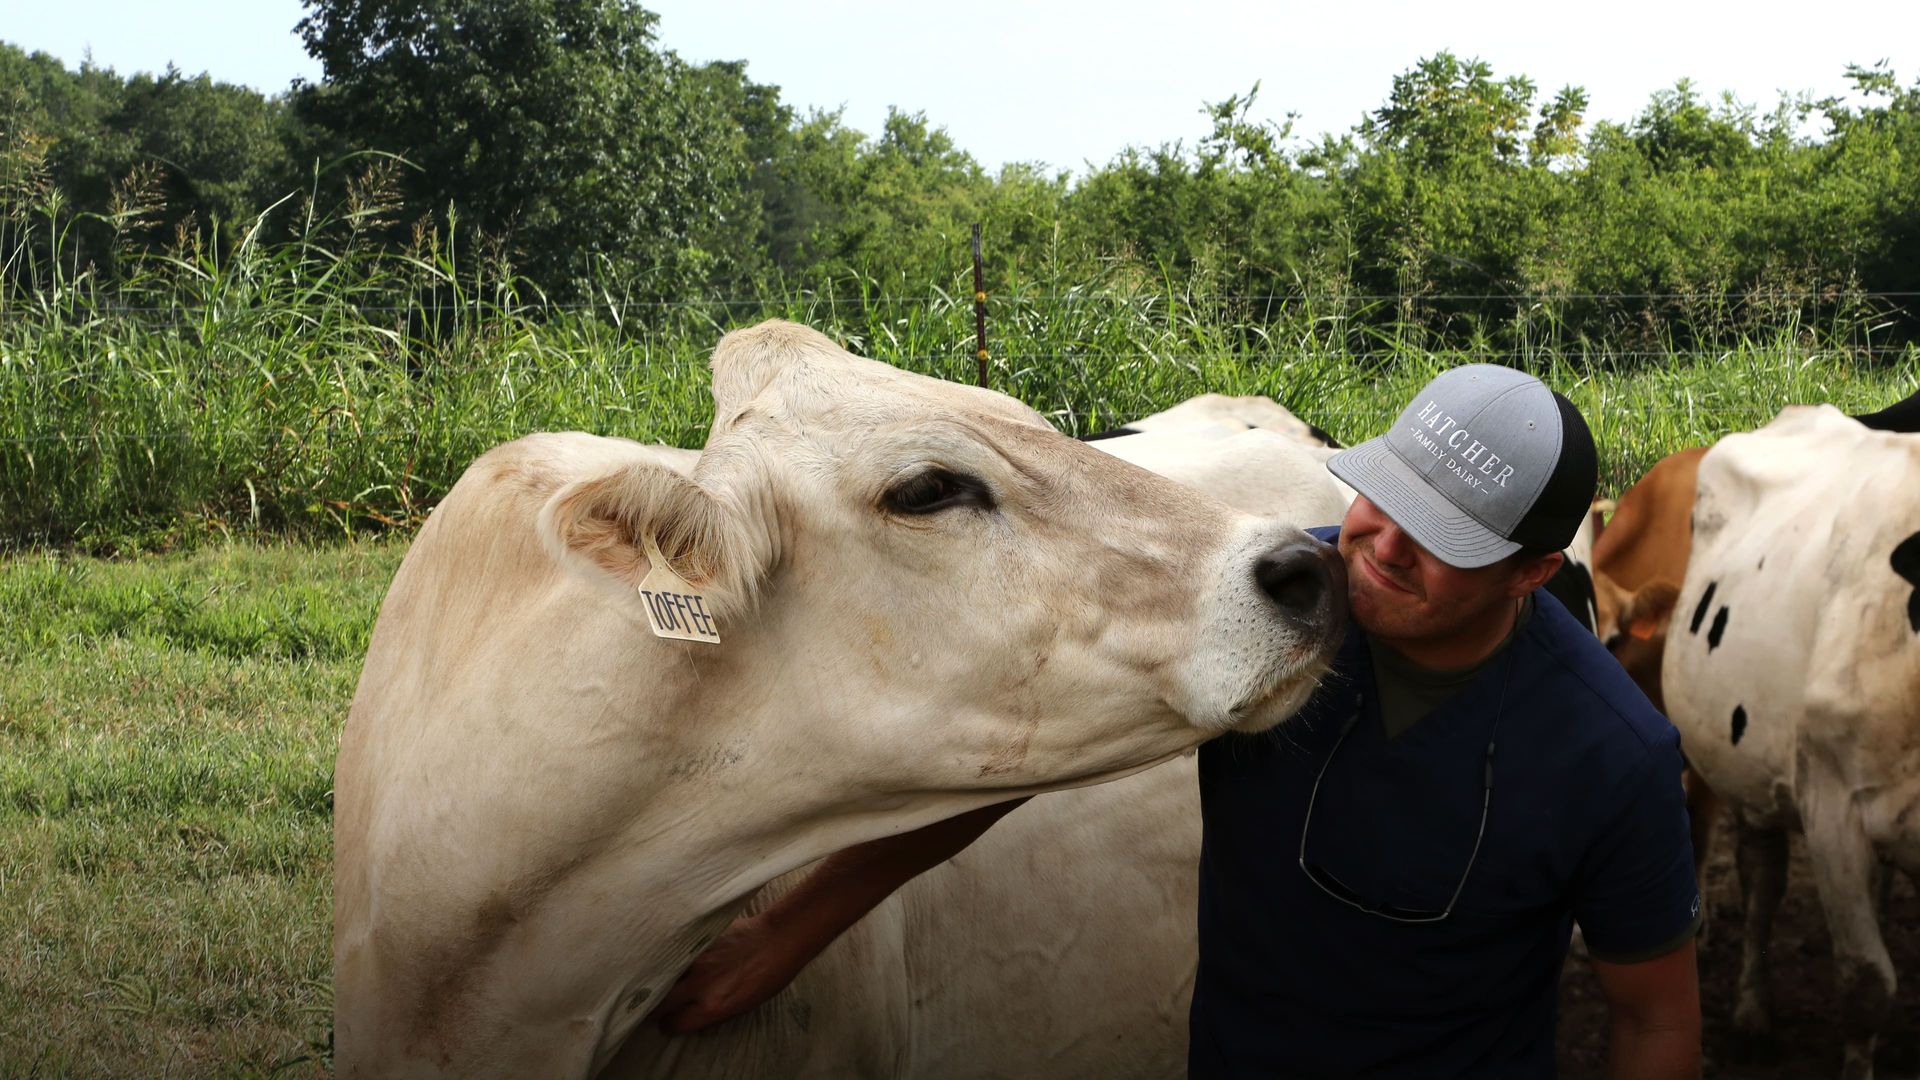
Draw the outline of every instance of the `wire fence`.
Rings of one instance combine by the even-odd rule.
[[[358,305],[342,298],[316,304],[101,305],[73,323],[50,322],[84,346],[43,363],[58,335],[0,317],[0,433],[0,447],[178,445],[216,440],[242,447],[349,438],[387,443],[450,438],[499,428],[498,414],[486,425],[439,424],[431,401],[381,410],[376,419],[420,419],[416,427],[361,426],[340,403],[359,395],[433,393],[460,380],[494,380],[504,397],[542,384],[547,406],[569,393],[565,380],[588,380],[624,394],[671,382],[679,394],[705,366],[718,324],[609,337],[544,332],[536,316],[549,312],[608,314],[630,307],[689,311],[746,308],[798,317],[859,336],[850,349],[916,373],[971,382],[975,359],[973,294],[933,291],[902,295],[716,296],[657,301],[566,303],[477,301],[453,323],[485,328],[498,319],[526,332],[516,339],[443,339],[431,327],[416,335],[370,325],[343,336],[303,336],[299,329],[247,337],[246,328],[274,318],[354,320],[379,315],[434,318],[438,299]],[[1363,304],[1668,302],[1735,307],[1804,302],[1828,311],[1851,305],[1894,310],[1920,292],[1777,289],[1726,291],[1390,293],[1301,291],[1236,293],[1016,288],[989,295],[990,328],[1006,351],[992,351],[993,385],[1021,397],[1039,376],[1053,381],[1040,395],[1073,405],[1051,413],[1064,429],[1149,397],[1115,391],[1114,380],[1179,372],[1157,391],[1182,396],[1205,389],[1207,377],[1230,371],[1257,380],[1295,364],[1337,364],[1347,385],[1409,359],[1430,363],[1475,361],[1599,376],[1607,370],[1787,361],[1795,365],[1872,366],[1909,380],[1920,367],[1920,343],[1892,340],[1869,320],[1832,334],[1790,316],[1730,342],[1615,345],[1587,338],[1448,342],[1438,334],[1372,329],[1356,334],[1263,335],[1258,324],[1211,322],[1188,334],[1169,311],[1258,304],[1347,309]],[[199,428],[179,404],[224,381],[275,388],[304,381],[328,416],[302,431],[265,424]],[[1748,419],[1760,414],[1753,401],[1730,405],[1690,394],[1682,401],[1637,401],[1640,413]],[[213,338],[157,341],[116,334],[121,322],[211,326],[224,340]],[[1148,309],[1149,316],[1126,324],[1050,322],[1078,304]],[[908,314],[917,307],[937,316],[896,341],[885,339],[886,326],[857,312]],[[51,431],[32,412],[58,398],[64,420]],[[140,348],[86,348],[95,337]],[[467,381],[460,405],[472,408],[480,396]],[[536,406],[523,415],[535,425],[551,419]],[[338,385],[335,402],[320,401],[323,384]],[[157,416],[176,423],[125,430]],[[608,416],[609,406],[583,411]]]
[[[1832,302],[1920,299],[1920,291],[1808,289],[1642,292],[1340,293],[1190,293],[1176,288],[1163,291],[1120,291],[1089,288],[1063,291],[1005,290],[988,294],[995,303],[1148,302],[1171,298],[1194,303],[1320,303],[1521,302],[1660,300],[1700,303],[1745,304],[1799,300]],[[915,294],[859,294],[801,293],[788,296],[731,296],[654,300],[607,300],[584,302],[514,301],[515,309],[561,311],[603,311],[613,308],[694,309],[737,306],[774,308],[816,301],[847,305],[972,304],[972,295],[956,292]],[[418,310],[423,304],[357,304],[343,301],[316,305],[275,305],[275,310],[306,311],[349,309],[365,312],[397,313]],[[104,314],[158,313],[179,311],[178,305],[124,305],[107,303],[93,309]]]
[[[429,374],[436,369],[499,371],[516,368],[532,375],[588,370],[595,373],[701,369],[709,365],[706,358],[682,356],[574,363],[564,353],[464,365],[438,357],[413,357],[412,375]],[[1107,350],[993,353],[994,362],[1009,368],[1042,363],[1146,363],[1281,362],[1289,350],[1276,349],[1268,353]],[[1734,358],[1753,349],[1737,346],[1714,348],[1580,350],[1546,347],[1531,351],[1509,350],[1429,349],[1430,355],[1504,361],[1514,364],[1562,359],[1635,361],[1665,359],[1688,361]],[[1920,345],[1807,345],[1790,350],[1804,358],[1894,358],[1920,354]],[[83,370],[38,370],[0,356],[0,377],[33,380],[78,380],[116,376],[121,370],[109,364]],[[241,374],[268,380],[296,377],[308,369],[228,365],[217,371],[207,367],[140,366],[142,373],[227,376]],[[1290,351],[1299,356],[1329,356],[1363,365],[1405,359],[1404,350],[1302,349]],[[879,355],[888,364],[927,373],[944,366],[972,360],[971,356],[944,354]]]
[[[1290,313],[1379,315],[1388,310],[1413,316],[1542,319],[1552,322],[1559,307],[1613,308],[1620,315],[1644,312],[1648,305],[1665,305],[1677,312],[1716,313],[1727,319],[1740,312],[1800,310],[1816,321],[1823,310],[1830,318],[1850,313],[1904,318],[1920,291],[1864,291],[1769,288],[1727,291],[1398,293],[1354,292],[1191,293],[1175,288],[1162,291],[1089,288],[1060,291],[1016,288],[987,294],[988,311],[998,316],[1102,307],[1144,309],[1259,310],[1259,318],[1277,318]],[[623,327],[627,313],[725,313],[731,319],[743,312],[828,314],[919,309],[949,313],[971,309],[972,295],[958,291],[909,294],[806,292],[784,295],[723,296],[649,300],[606,297],[595,301],[559,302],[492,295],[443,296],[430,288],[403,302],[357,303],[341,298],[310,304],[211,297],[197,304],[124,304],[98,298],[83,298],[62,311],[59,303],[38,305],[0,298],[0,320],[37,315],[64,329],[96,328],[120,322],[166,326],[203,324],[248,316],[315,320],[329,317],[425,319],[459,326],[496,319],[596,315]],[[1450,305],[1479,305],[1479,310],[1439,310]]]

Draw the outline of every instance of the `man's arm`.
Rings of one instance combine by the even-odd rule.
[[[1595,959],[1591,963],[1610,1008],[1611,1022],[1609,1076],[1621,1080],[1647,1078],[1654,1080],[1691,1080],[1701,1075],[1701,1020],[1695,944],[1691,941],[1658,957],[1634,963],[1616,964]]]
[[[975,810],[907,833],[858,845],[824,859],[801,883],[763,912],[739,918],[702,952],[671,990],[656,1013],[662,1027],[672,1033],[687,1033],[721,1022],[762,1004],[788,985],[807,964],[841,934],[906,882],[964,849],[1009,811],[1027,800],[1023,798]]]

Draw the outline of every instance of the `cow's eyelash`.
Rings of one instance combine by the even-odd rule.
[[[991,489],[977,476],[941,467],[931,467],[893,482],[882,495],[882,505],[891,512],[904,515],[925,515],[956,507],[970,507],[989,510],[994,508],[995,502]]]

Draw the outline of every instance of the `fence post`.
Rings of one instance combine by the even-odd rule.
[[[988,352],[986,340],[986,299],[982,255],[982,225],[976,222],[971,228],[976,334],[977,386],[987,387],[988,367]]]

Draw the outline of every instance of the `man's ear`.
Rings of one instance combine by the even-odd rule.
[[[1679,588],[1669,581],[1657,580],[1645,584],[1622,604],[1618,618],[1618,625],[1622,631],[1639,640],[1650,640],[1666,628],[1678,600]]]
[[[546,546],[562,561],[586,573],[606,574],[627,588],[637,587],[651,568],[647,548],[650,539],[677,576],[711,597],[718,611],[736,611],[749,602],[766,569],[763,556],[748,539],[753,533],[732,508],[684,475],[652,462],[631,462],[599,475],[570,483],[552,495],[539,513],[537,528]]]
[[[1519,567],[1519,571],[1510,588],[1510,594],[1516,598],[1530,593],[1544,585],[1564,563],[1564,555],[1559,552],[1554,552],[1526,562]]]

